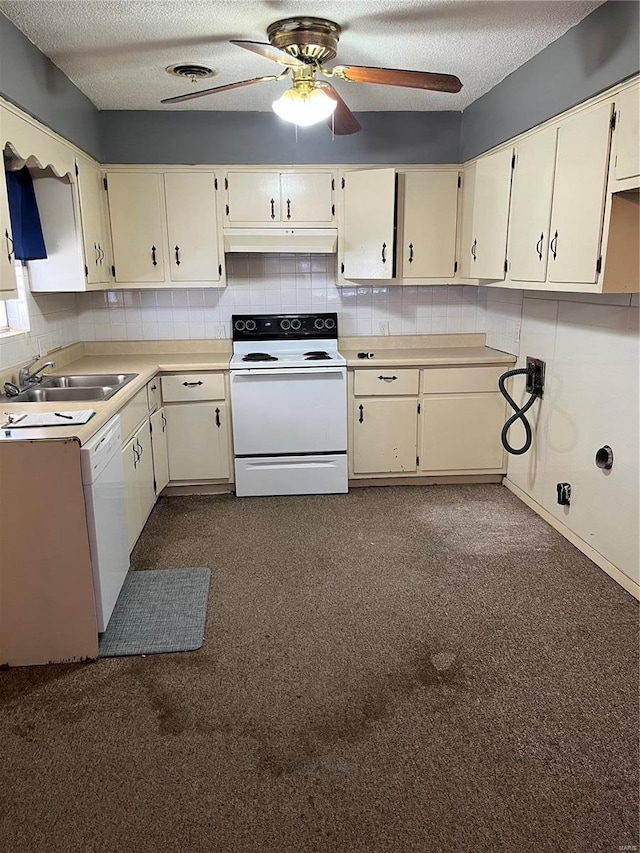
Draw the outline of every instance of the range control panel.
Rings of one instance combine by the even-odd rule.
[[[232,315],[232,340],[241,341],[315,339],[338,339],[337,313],[333,312],[297,314]]]

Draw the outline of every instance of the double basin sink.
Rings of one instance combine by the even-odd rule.
[[[37,384],[24,390],[17,395],[4,397],[5,402],[19,403],[26,402],[104,401],[109,399],[120,390],[138,374],[133,373],[121,374],[90,374],[46,376]]]

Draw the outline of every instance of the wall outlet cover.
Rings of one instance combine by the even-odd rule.
[[[36,343],[38,355],[41,357],[48,355],[48,349],[46,343],[46,335],[36,336]]]
[[[390,336],[390,327],[388,321],[380,321],[379,324],[379,334],[385,336]]]
[[[225,324],[220,323],[215,325],[215,337],[218,339],[223,339],[227,337]]]

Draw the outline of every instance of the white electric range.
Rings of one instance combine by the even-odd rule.
[[[348,491],[346,361],[337,350],[338,329],[336,313],[261,315],[233,315],[232,320],[233,353],[230,364],[236,491],[237,496],[343,493]]]

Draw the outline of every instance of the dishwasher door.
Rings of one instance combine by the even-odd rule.
[[[115,416],[81,449],[81,458],[96,608],[99,633],[103,632],[107,626],[129,568],[129,558],[125,506],[124,477],[119,416]]]

